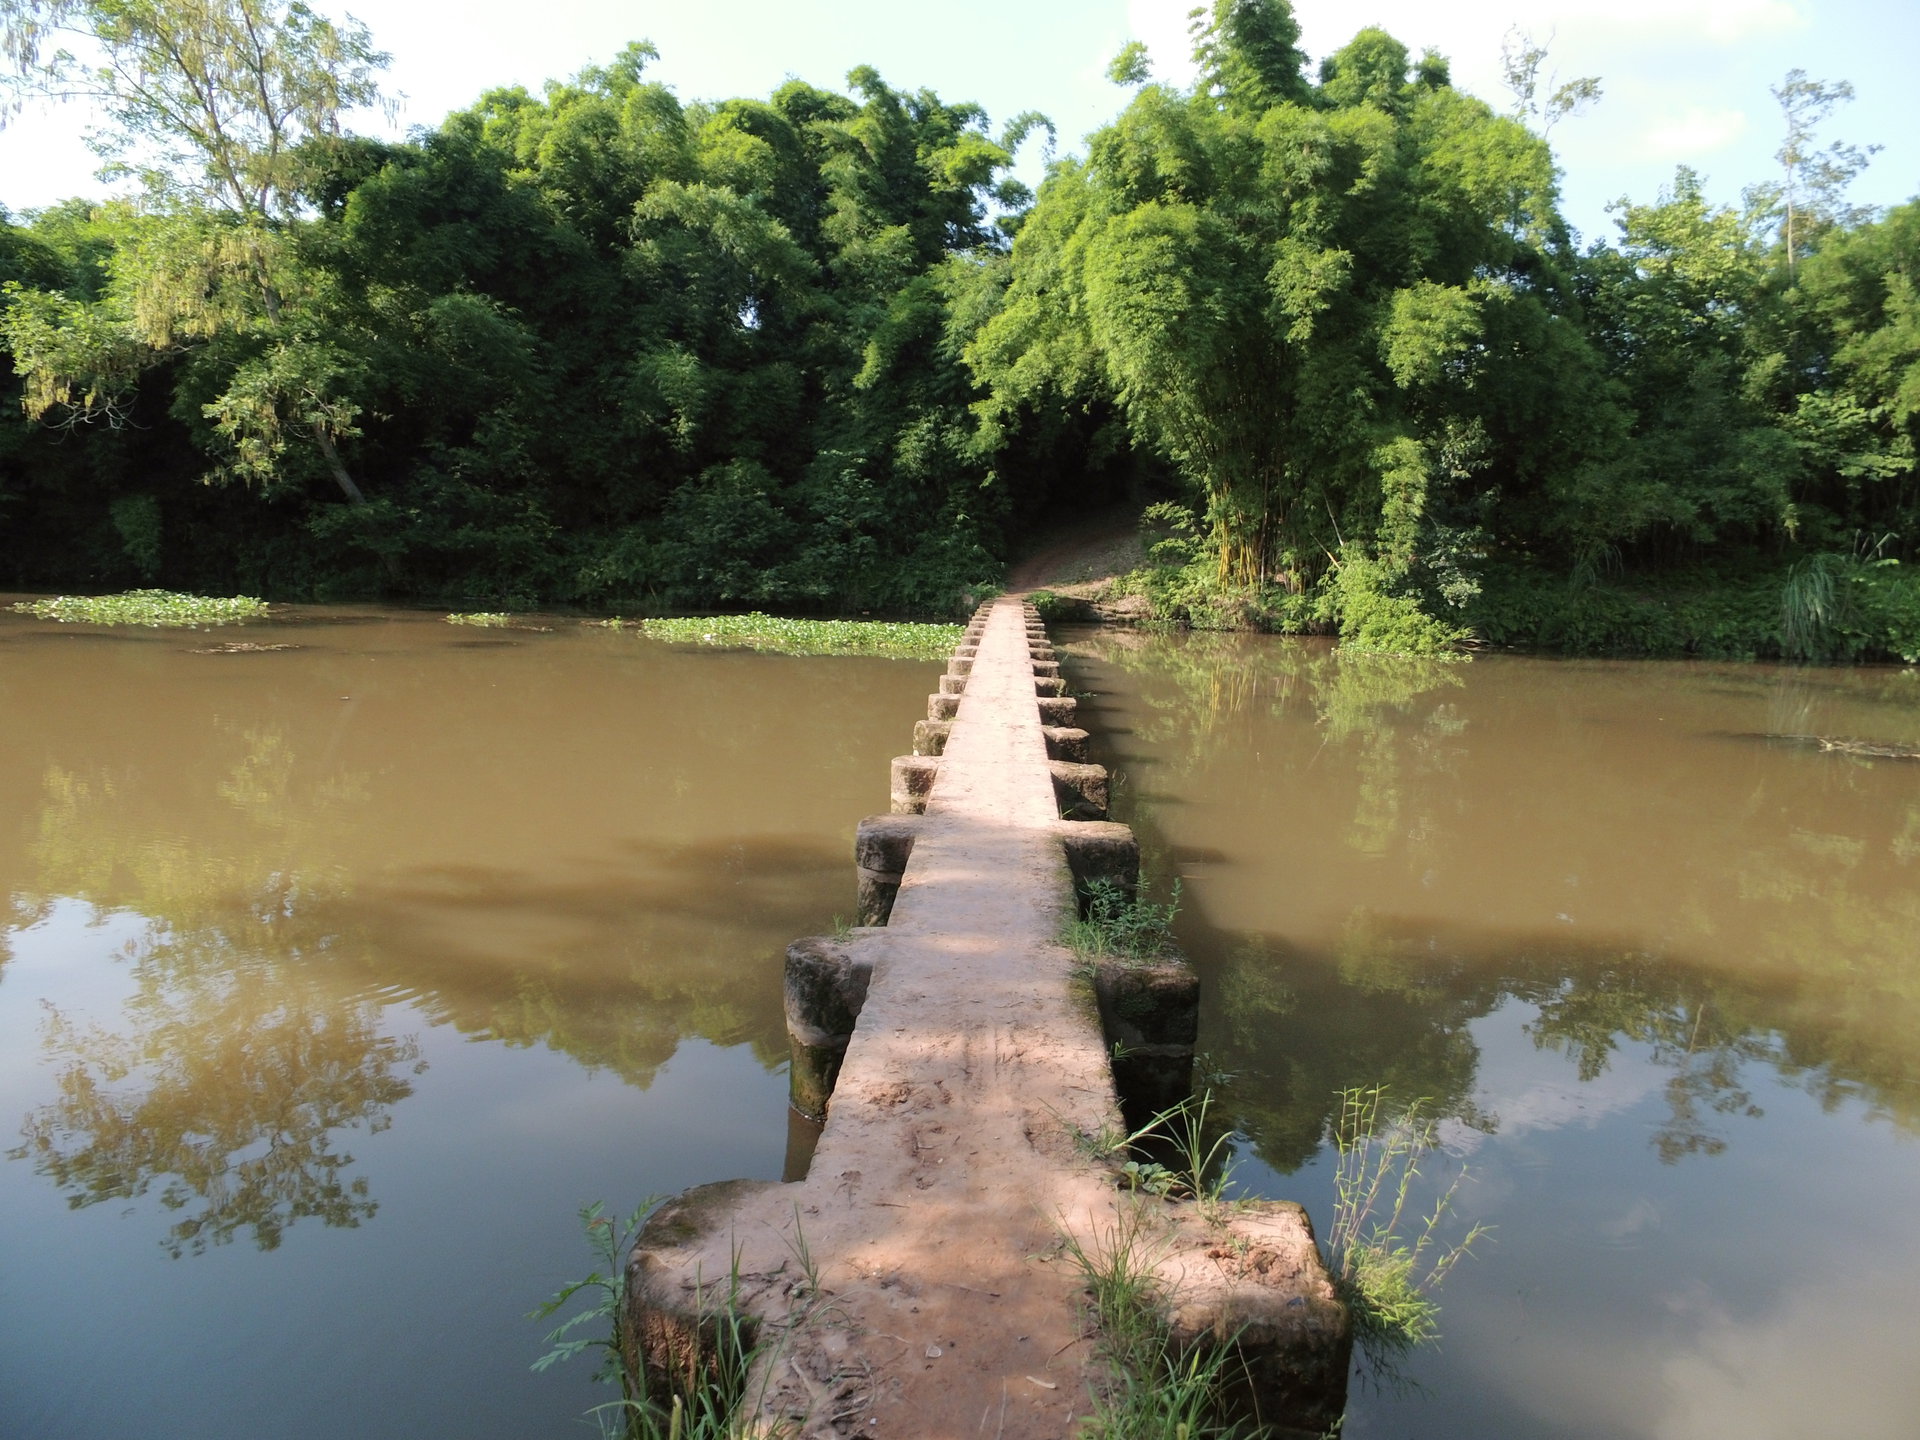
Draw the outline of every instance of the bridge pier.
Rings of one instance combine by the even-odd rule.
[[[845,938],[799,940],[788,950],[785,981],[795,1109],[826,1118],[806,1178],[790,1184],[734,1181],[695,1189],[659,1208],[643,1230],[627,1268],[628,1365],[656,1387],[700,1384],[718,1311],[731,1305],[762,1343],[743,1403],[758,1435],[1059,1438],[1088,1412],[1090,1343],[1079,1272],[1064,1258],[1064,1236],[1096,1251],[1128,1212],[1146,1222],[1171,1331],[1182,1343],[1236,1343],[1264,1418],[1315,1433],[1333,1424],[1343,1404],[1351,1332],[1298,1207],[1270,1204],[1210,1212],[1122,1192],[1096,1138],[1123,1133],[1115,1074],[1171,1095],[1190,1065],[1199,987],[1186,966],[1081,968],[1057,939],[1085,886],[1101,879],[1138,886],[1139,851],[1127,827],[1106,822],[1106,772],[1089,764],[1072,697],[1059,694],[1058,663],[1035,614],[1006,596],[977,614],[915,736],[916,755],[894,761],[893,814],[863,821],[856,837],[860,925]]]

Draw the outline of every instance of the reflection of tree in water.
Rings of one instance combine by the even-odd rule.
[[[239,965],[209,974],[143,973],[122,1033],[76,1022],[51,1009],[44,1027],[46,1053],[56,1068],[60,1098],[28,1114],[22,1126],[24,1143],[10,1151],[61,1187],[73,1208],[146,1195],[157,1184],[159,1202],[176,1216],[163,1243],[176,1258],[248,1234],[261,1249],[276,1249],[285,1230],[301,1219],[317,1218],[329,1226],[355,1227],[377,1211],[365,1177],[346,1177],[355,1157],[337,1146],[348,1129],[379,1133],[390,1124],[390,1108],[413,1091],[404,1073],[423,1070],[414,1041],[380,1034],[378,1006],[347,1003],[274,965]]]
[[[62,895],[150,920],[141,968],[185,980],[256,960],[327,978],[339,995],[411,1002],[432,1021],[512,1046],[544,1045],[645,1087],[690,1034],[724,1045],[749,1043],[769,1068],[787,1059],[779,996],[778,953],[792,937],[820,924],[822,880],[851,897],[851,870],[843,847],[802,837],[760,836],[678,845],[641,841],[543,875],[483,866],[414,866],[398,873],[366,864],[361,840],[374,815],[369,777],[302,760],[282,729],[229,726],[180,801],[138,774],[49,768],[34,850],[40,894],[20,897],[18,921],[29,922]]]
[[[1753,769],[1725,806],[1699,805],[1684,746],[1633,755],[1650,769],[1624,784],[1569,790],[1596,805],[1595,836],[1674,835],[1684,861],[1658,877],[1670,895],[1672,930],[1652,947],[1633,934],[1572,943],[1566,934],[1463,933],[1458,925],[1356,912],[1335,944],[1304,949],[1293,941],[1212,930],[1191,903],[1180,928],[1210,988],[1205,1041],[1221,1071],[1242,1074],[1228,1097],[1269,1162],[1291,1170],[1318,1152],[1339,1088],[1387,1083],[1401,1097],[1432,1096],[1441,1112],[1482,1127],[1497,1121],[1471,1109],[1479,1056],[1468,1025],[1510,999],[1538,1008],[1528,1029],[1536,1045],[1568,1055],[1581,1081],[1595,1080],[1627,1045],[1665,1071],[1666,1117],[1652,1139],[1663,1160],[1722,1152],[1734,1118],[1756,1114],[1754,1064],[1832,1107],[1850,1099],[1910,1130],[1920,1130],[1920,977],[1914,937],[1920,934],[1920,804],[1891,803],[1871,761],[1831,756]],[[1468,740],[1475,697],[1459,694],[1481,667],[1344,658],[1323,645],[1232,636],[1137,637],[1102,634],[1075,649],[1129,671],[1137,734],[1155,749],[1155,766],[1259,806],[1312,766],[1345,765],[1350,812],[1309,817],[1288,809],[1288,823],[1315,823],[1352,853],[1392,860],[1400,877],[1446,872],[1445,857],[1469,848],[1477,786],[1517,783]],[[1769,679],[1762,671],[1703,679],[1762,701],[1768,727],[1808,731],[1836,712],[1881,733],[1911,722],[1911,688],[1878,676]],[[1150,797],[1132,814],[1150,861],[1168,862]],[[1552,707],[1570,672],[1542,669],[1532,703]],[[1751,939],[1730,951],[1716,926],[1737,905]],[[1247,785],[1241,757],[1256,744],[1267,756],[1257,784]],[[1597,692],[1616,705],[1624,681],[1603,678]]]
[[[1794,1068],[1773,1034],[1741,1024],[1713,987],[1679,973],[1651,957],[1629,953],[1610,963],[1596,958],[1557,980],[1549,976],[1515,984],[1539,1009],[1527,1029],[1538,1047],[1568,1055],[1582,1083],[1597,1079],[1608,1067],[1623,1042],[1645,1045],[1651,1062],[1671,1072],[1664,1087],[1670,1118],[1655,1130],[1653,1144],[1661,1159],[1670,1163],[1688,1155],[1715,1155],[1724,1151],[1728,1141],[1715,1128],[1715,1117],[1760,1116],[1742,1069],[1755,1060],[1790,1075]]]
[[[1441,697],[1465,686],[1463,663],[1429,658],[1343,654],[1324,642],[1300,641],[1280,645],[1239,634],[1150,635],[1108,630],[1075,642],[1071,652],[1115,665],[1153,683],[1138,692],[1148,718],[1138,731],[1143,740],[1165,747],[1159,762],[1174,774],[1192,773],[1236,740],[1240,722],[1306,708],[1328,744],[1354,752],[1360,783],[1345,843],[1362,854],[1381,854],[1405,828],[1402,816],[1403,766],[1421,773],[1448,769],[1452,745],[1467,723]],[[1389,721],[1404,721],[1422,719],[1410,742]],[[1141,802],[1142,819],[1151,814],[1151,800]]]
[[[44,1038],[59,1097],[26,1118],[17,1150],[79,1205],[150,1195],[175,1214],[165,1242],[178,1255],[247,1235],[268,1249],[299,1218],[355,1226],[377,1206],[343,1141],[348,1131],[380,1132],[420,1066],[415,1042],[383,1033],[385,1006],[398,1001],[465,1034],[519,1047],[543,1045],[644,1088],[690,1035],[727,1045],[749,1043],[769,1069],[787,1060],[779,995],[779,947],[820,922],[822,881],[852,891],[845,849],[806,837],[747,837],[681,846],[635,841],[620,852],[534,873],[491,867],[369,866],[360,838],[378,822],[367,777],[303,757],[284,729],[223,725],[177,767],[48,767],[32,851],[37,885],[14,897],[12,923],[30,926],[66,897],[146,924],[125,956],[135,990],[123,1020],[104,1028],[63,1013],[49,1015]]]
[[[1757,1061],[1785,1078],[1815,1078],[1799,1068],[1781,1039],[1749,1017],[1759,998],[1681,967],[1601,947],[1583,953],[1560,943],[1537,953],[1488,937],[1396,936],[1365,912],[1355,916],[1334,955],[1302,954],[1273,939],[1219,940],[1225,956],[1205,974],[1219,998],[1203,1041],[1218,1068],[1237,1077],[1224,1088],[1238,1128],[1253,1137],[1264,1160],[1287,1172],[1315,1157],[1330,1131],[1340,1089],[1378,1084],[1402,1099],[1430,1098],[1430,1112],[1493,1133],[1500,1121],[1473,1103],[1481,1056],[1469,1026],[1511,999],[1529,1004],[1538,1012],[1525,1028],[1537,1047],[1567,1055],[1582,1083],[1598,1079],[1626,1045],[1639,1046],[1646,1061],[1669,1071],[1663,1088],[1668,1114],[1651,1141],[1663,1161],[1725,1150],[1724,1120],[1760,1114],[1744,1071]],[[1213,938],[1200,933],[1193,948],[1208,952]],[[1823,1072],[1811,1088],[1822,1090],[1830,1081]]]

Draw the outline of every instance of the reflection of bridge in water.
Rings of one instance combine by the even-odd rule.
[[[646,1368],[651,1394],[701,1384],[719,1314],[732,1297],[759,1333],[760,1356],[744,1402],[763,1424],[811,1435],[1062,1436],[1087,1409],[1092,1351],[1079,1271],[1063,1257],[1067,1236],[1089,1254],[1107,1253],[1125,1235],[1157,1274],[1174,1342],[1235,1341],[1246,1394],[1263,1421],[1321,1433],[1342,1410],[1351,1334],[1299,1208],[1280,1202],[1212,1209],[1125,1194],[1098,1140],[1123,1134],[1122,1122],[1185,1095],[1195,1035],[1197,983],[1182,963],[1077,965],[1057,936],[1078,895],[1100,880],[1137,886],[1139,852],[1129,829],[1106,821],[1107,772],[1087,762],[1087,741],[1036,613],[1004,597],[977,614],[915,733],[916,754],[893,762],[894,814],[862,822],[857,841],[861,925],[844,939],[804,939],[789,950],[786,984],[795,1109],[825,1118],[807,1174],[784,1184],[735,1180],[691,1190],[655,1212],[628,1265],[630,1365]]]

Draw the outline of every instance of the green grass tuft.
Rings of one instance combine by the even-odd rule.
[[[141,589],[114,595],[84,597],[62,596],[13,604],[14,611],[60,622],[158,627],[192,627],[220,625],[264,617],[270,609],[265,601],[252,597],[206,597],[154,589]]]
[[[1142,964],[1177,958],[1180,953],[1171,930],[1180,905],[1180,887],[1176,881],[1170,901],[1163,905],[1142,900],[1114,881],[1099,879],[1083,889],[1085,917],[1069,920],[1062,929],[1061,940],[1084,963],[1100,959],[1116,959]]]
[[[1396,1113],[1385,1109],[1386,1090],[1378,1086],[1341,1091],[1341,1110],[1334,1137],[1338,1158],[1335,1180],[1335,1214],[1326,1240],[1329,1268],[1353,1314],[1356,1338],[1367,1358],[1384,1367],[1415,1347],[1438,1337],[1439,1306],[1432,1296],[1454,1267],[1487,1232],[1486,1225],[1474,1225],[1458,1243],[1444,1244],[1439,1231],[1467,1170],[1456,1171],[1429,1213],[1410,1210],[1411,1192],[1428,1157],[1438,1148],[1436,1125],[1418,1099]]]
[[[1111,1228],[1095,1228],[1088,1241],[1064,1232],[1064,1254],[1084,1279],[1099,1375],[1093,1387],[1093,1411],[1078,1434],[1081,1440],[1224,1440],[1244,1433],[1243,1427],[1220,1417],[1221,1399],[1234,1354],[1232,1346],[1203,1342],[1183,1351],[1173,1345],[1166,1318],[1167,1302],[1155,1269],[1165,1246],[1149,1204],[1138,1200],[1122,1205]]]
[[[588,1277],[565,1286],[528,1316],[547,1320],[580,1298],[589,1302],[545,1336],[549,1349],[531,1366],[536,1372],[581,1355],[598,1355],[595,1381],[620,1384],[621,1399],[593,1408],[589,1413],[603,1440],[732,1440],[743,1432],[737,1418],[755,1356],[752,1328],[740,1304],[738,1271],[729,1277],[728,1297],[713,1316],[708,1352],[689,1356],[687,1374],[692,1383],[665,1396],[648,1394],[644,1378],[630,1372],[625,1363],[625,1261],[647,1216],[659,1201],[647,1200],[619,1225],[606,1215],[599,1201],[578,1212],[596,1265]]]
[[[511,614],[500,612],[470,612],[468,613],[453,613],[446,616],[446,623],[457,625],[494,628],[505,628],[513,625],[516,617]]]
[[[676,643],[732,647],[795,655],[862,655],[921,660],[946,659],[958,644],[964,629],[958,625],[844,620],[801,620],[755,612],[741,615],[600,622],[611,628],[633,627],[649,638]]]

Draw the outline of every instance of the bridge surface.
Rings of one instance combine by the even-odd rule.
[[[632,1362],[665,1379],[693,1364],[696,1339],[728,1293],[760,1322],[761,1360],[746,1399],[765,1427],[810,1435],[1063,1437],[1088,1413],[1091,1340],[1083,1315],[1083,1276],[1062,1256],[1064,1234],[1096,1247],[1108,1242],[1128,1198],[1088,1139],[1116,1133],[1121,1121],[1100,1013],[1058,934],[1076,902],[1066,850],[1040,695],[1060,690],[1038,620],[1014,597],[985,607],[955,658],[931,714],[953,711],[920,816],[904,823],[911,847],[885,925],[861,927],[845,943],[807,942],[843,968],[856,1017],[807,1178],[792,1184],[738,1181],[703,1187],[661,1207],[636,1246],[628,1277]],[[1249,1288],[1226,1272],[1264,1254],[1263,1295],[1334,1346],[1344,1388],[1344,1312],[1332,1298],[1303,1220],[1292,1207],[1265,1207],[1222,1266],[1218,1229],[1170,1217],[1154,1251],[1191,1328],[1245,1327],[1253,1312],[1230,1297]],[[1050,700],[1048,718],[1066,719],[1073,702]]]

